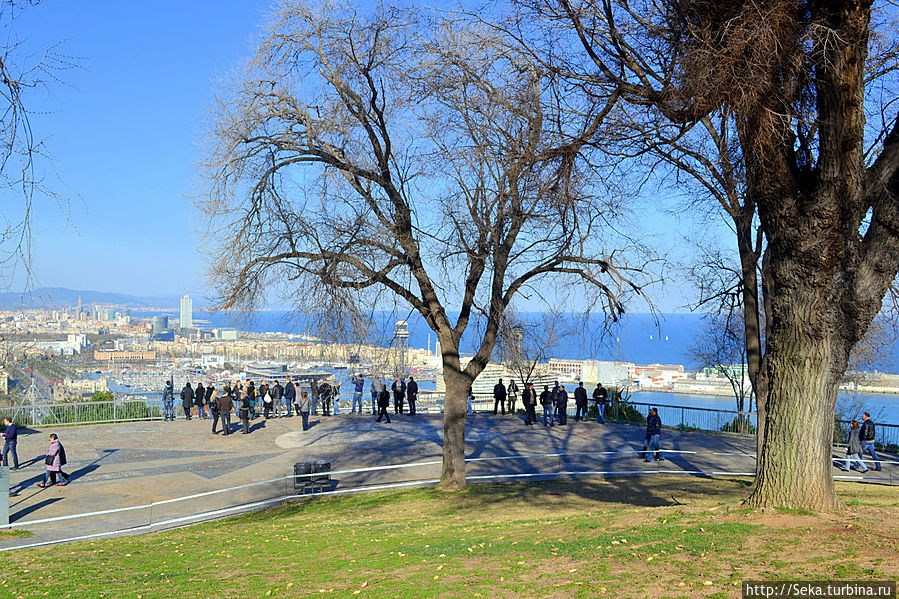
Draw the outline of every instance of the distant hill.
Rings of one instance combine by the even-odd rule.
[[[164,308],[175,309],[179,308],[180,296],[142,297],[119,293],[88,290],[78,290],[56,287],[46,287],[24,292],[14,292],[0,293],[0,309],[24,309],[35,308],[54,309],[76,307],[80,295],[85,308],[97,304],[108,306],[112,305],[130,308]],[[194,309],[198,309],[198,301],[201,297],[195,297]]]

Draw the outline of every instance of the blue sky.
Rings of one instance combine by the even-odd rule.
[[[202,222],[190,198],[197,191],[201,136],[217,78],[224,75],[251,52],[252,40],[270,6],[269,0],[214,2],[206,0],[135,2],[46,0],[22,14],[14,28],[27,49],[35,53],[58,43],[56,51],[71,57],[77,67],[57,73],[61,81],[50,83],[46,90],[34,90],[27,101],[33,112],[33,128],[52,154],[53,185],[70,198],[67,212],[50,202],[38,203],[34,215],[34,285],[121,292],[139,295],[199,294],[204,289],[203,266],[197,247],[203,244]],[[676,248],[688,225],[652,211],[640,219],[649,230],[659,233],[662,249]],[[654,294],[661,310],[672,311],[682,306],[689,291],[674,283]]]
[[[216,79],[248,54],[251,40],[267,7],[268,1],[212,2],[207,0],[135,2],[45,0],[23,14],[14,28],[29,49],[37,51],[58,43],[57,52],[70,56],[78,67],[58,73],[61,82],[51,82],[46,91],[36,90],[28,100],[36,133],[47,142],[60,181],[53,185],[71,198],[66,215],[54,203],[39,203],[34,216],[35,268],[37,286],[59,286],[153,295],[200,290],[203,267],[194,247],[202,240],[197,230],[202,222],[188,197],[196,192],[199,143]]]

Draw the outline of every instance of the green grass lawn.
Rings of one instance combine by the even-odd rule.
[[[0,597],[293,597],[311,595],[390,597],[737,597],[742,579],[894,579],[898,576],[899,489],[840,483],[839,490],[848,507],[838,515],[750,511],[739,505],[748,492],[745,480],[672,477],[480,486],[454,495],[422,490],[311,500],[173,531],[6,553],[0,578]]]

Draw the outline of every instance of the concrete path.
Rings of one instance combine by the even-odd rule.
[[[10,521],[16,523],[135,506],[264,481],[275,481],[208,496],[121,512],[24,526],[33,537],[0,538],[0,549],[125,529],[141,532],[183,524],[196,514],[294,494],[294,480],[282,478],[292,474],[295,462],[325,460],[336,470],[419,462],[433,462],[417,467],[336,475],[329,488],[336,490],[392,482],[408,482],[439,478],[443,415],[396,416],[391,424],[379,423],[369,414],[311,418],[313,426],[304,433],[297,417],[253,421],[250,435],[233,434],[228,437],[210,434],[211,420],[127,423],[20,431],[19,452],[24,468],[11,473]],[[705,472],[752,473],[755,466],[754,439],[710,434],[662,431],[665,461],[645,463],[634,453],[642,447],[644,433],[640,427],[569,421],[567,427],[524,426],[522,417],[478,414],[468,417],[467,454],[472,459],[466,471],[472,482],[502,480],[489,477],[499,474],[518,474],[523,480],[558,473],[605,472],[617,475],[671,472]],[[38,489],[45,468],[43,458],[51,431],[58,434],[70,460],[64,470],[72,475],[69,486]],[[888,467],[876,477],[866,474],[865,479],[899,483],[899,468]],[[524,459],[492,460],[488,458],[523,455]]]

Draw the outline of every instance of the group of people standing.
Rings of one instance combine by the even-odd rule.
[[[391,394],[394,399],[394,414],[403,414],[406,407],[410,416],[416,415],[416,404],[418,400],[418,385],[413,376],[409,375],[408,382],[402,377],[398,377],[393,381],[389,390],[379,377],[374,377],[371,382],[370,389],[373,414],[377,413],[376,422],[381,422],[384,417],[387,424],[391,423],[389,412]],[[353,378],[359,397],[359,408],[361,414],[361,390],[365,384],[361,374]],[[355,407],[355,395],[354,397],[354,409]]]
[[[289,376],[283,387],[278,380],[274,380],[271,386],[264,380],[257,389],[253,381],[246,382],[238,381],[233,384],[229,381],[225,382],[220,395],[214,384],[209,384],[205,387],[199,382],[195,389],[188,381],[179,393],[185,420],[193,419],[193,409],[196,408],[198,418],[213,419],[212,434],[220,434],[215,430],[220,423],[223,436],[231,434],[231,412],[236,409],[243,434],[250,434],[250,421],[258,417],[258,407],[262,408],[262,417],[267,418],[293,417],[294,411],[303,418],[303,429],[308,430],[308,415],[311,407],[308,395],[305,391],[298,395],[298,389]],[[166,384],[163,393],[164,421],[175,421],[173,382],[169,380]]]
[[[569,397],[564,385],[556,381],[551,391],[547,384],[538,396],[533,383],[527,383],[520,395],[526,412],[525,425],[533,425],[537,423],[536,407],[538,400],[543,409],[543,426],[550,427],[557,425],[567,425]],[[510,381],[508,386],[503,384],[503,378],[494,386],[494,415],[505,414],[507,404],[510,412],[514,415],[519,389],[514,380]],[[574,420],[579,421],[587,420],[588,397],[582,381],[574,390],[574,397],[576,410]],[[600,382],[591,394],[598,410],[598,422],[604,424],[604,414],[608,399],[608,391]],[[472,412],[471,404],[474,397],[469,388],[468,413]]]

